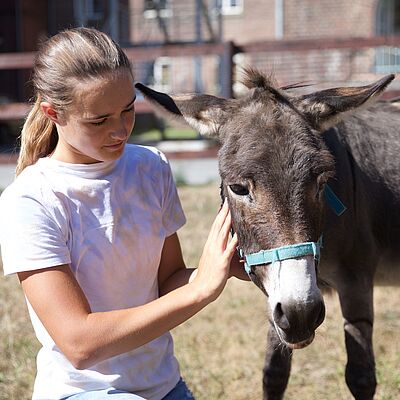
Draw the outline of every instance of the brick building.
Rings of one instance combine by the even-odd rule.
[[[326,39],[369,38],[376,36],[400,34],[400,0],[355,0],[351,2],[343,0],[304,0],[300,2],[293,0],[212,0],[205,1],[165,0],[161,1],[131,0],[130,41],[134,44],[152,43],[207,42],[215,40],[232,41],[238,46],[267,40],[274,41]],[[369,82],[386,73],[397,72],[400,68],[400,52],[397,47],[337,48],[324,48],[323,44],[305,51],[248,52],[235,55],[236,66],[252,65],[274,73],[280,83],[285,84],[302,81],[316,82],[322,87],[341,84]],[[147,73],[139,66],[139,77],[162,90],[186,91],[191,90],[218,93],[219,59],[211,56],[196,61],[187,58],[175,59],[162,58],[147,66]],[[236,92],[241,92],[240,84],[235,84]]]
[[[1,0],[0,5],[0,53],[10,53],[35,51],[40,38],[71,26],[94,26],[108,33],[126,48],[155,48],[164,44],[176,45],[173,56],[134,60],[137,79],[164,91],[184,92],[191,91],[222,94],[222,77],[231,73],[221,55],[213,53],[194,56],[178,51],[188,43],[208,44],[232,41],[237,47],[235,51],[233,73],[235,81],[233,94],[240,95],[240,66],[251,65],[274,73],[279,83],[284,84],[305,81],[316,82],[321,87],[344,84],[369,82],[387,73],[396,73],[400,67],[400,40],[395,46],[366,46],[359,48],[355,45],[335,48],[332,39],[361,38],[368,39],[377,36],[400,37],[400,0],[336,0],[304,0],[300,2],[293,0],[34,0]],[[26,101],[30,97],[29,78],[30,73],[28,69],[0,67],[0,104]],[[251,44],[266,41],[277,44],[293,41],[290,47],[255,51]],[[400,89],[396,80],[390,87]]]

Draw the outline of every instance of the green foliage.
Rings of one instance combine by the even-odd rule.
[[[184,140],[197,139],[198,137],[197,132],[189,128],[177,128],[167,127],[163,132],[159,130],[155,129],[148,130],[138,134],[134,131],[129,141],[137,143],[144,142],[154,142],[162,140]]]

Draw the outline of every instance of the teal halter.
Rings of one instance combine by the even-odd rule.
[[[241,258],[244,258],[244,267],[247,273],[250,274],[252,265],[253,266],[268,264],[289,259],[302,257],[308,255],[313,255],[315,262],[318,264],[320,260],[320,250],[322,246],[322,234],[317,242],[308,242],[284,246],[268,250],[262,250],[258,252],[245,255],[241,249],[239,250]],[[324,190],[324,197],[328,204],[335,213],[336,215],[340,216],[345,212],[346,208],[344,205],[327,184]]]

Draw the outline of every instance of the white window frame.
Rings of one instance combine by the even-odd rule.
[[[375,53],[375,72],[385,74],[392,73],[396,73],[400,72],[400,47],[383,46],[376,48]]]
[[[170,92],[172,88],[172,61],[170,57],[160,57],[155,60],[153,68],[154,83],[153,88],[156,90],[164,92]],[[163,69],[166,65],[169,69],[169,82],[163,82]]]
[[[159,12],[159,16],[162,18],[168,18],[172,17],[172,10],[170,0],[166,0],[165,4],[165,8],[160,9]],[[155,9],[147,9],[143,11],[143,14],[144,18],[149,19],[153,19],[157,18],[157,10]]]
[[[400,70],[400,47],[382,46],[375,49],[375,72],[380,73],[398,73]],[[381,0],[378,5],[377,25],[377,29],[376,31],[378,35],[394,35],[396,30],[394,18],[395,10],[395,0],[391,0],[383,1]]]
[[[221,0],[221,11],[223,15],[238,15],[242,13],[243,11],[244,0],[235,0],[236,4],[235,5],[231,4],[234,2],[231,0]]]
[[[247,63],[248,62],[248,58],[246,58],[246,54],[244,53],[236,53],[233,57],[233,64],[234,72],[233,76],[234,80],[233,85],[233,92],[235,96],[241,96],[245,94],[248,90],[244,84],[241,81],[239,77],[239,73]]]

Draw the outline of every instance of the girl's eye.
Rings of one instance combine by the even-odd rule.
[[[134,111],[134,107],[133,106],[129,108],[125,110],[123,111],[125,112],[129,112]]]
[[[102,120],[98,122],[91,122],[91,124],[97,126],[101,125],[105,123],[106,119],[105,119],[103,120]]]

